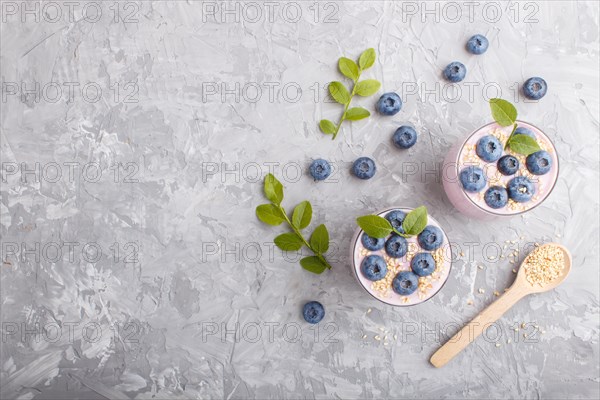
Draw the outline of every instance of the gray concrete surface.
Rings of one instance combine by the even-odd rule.
[[[596,2],[445,3],[427,2],[288,2],[224,3],[194,1],[27,3],[3,1],[1,31],[2,126],[1,137],[2,175],[0,218],[2,237],[1,301],[2,333],[0,373],[2,399],[200,398],[599,398],[599,8]],[[482,223],[457,215],[442,192],[439,163],[454,141],[490,120],[486,99],[498,95],[516,103],[520,117],[544,129],[560,151],[560,178],[553,193],[541,207],[521,217]],[[433,300],[411,308],[394,308],[378,303],[360,289],[349,268],[348,247],[357,216],[393,205],[414,206],[425,204],[455,242],[453,268],[447,284]],[[551,239],[567,245],[575,256],[572,276],[556,291],[526,298],[449,366],[436,371],[427,359],[450,334],[490,303],[513,280],[512,264],[498,255]],[[307,198],[313,203],[316,223],[326,223],[331,233],[333,270],[317,276],[301,270],[297,255],[273,250],[272,239],[285,229],[261,225],[253,209],[263,202],[260,180],[270,169],[284,182],[287,209]],[[400,114],[347,124],[335,142],[317,132],[318,119],[339,117],[341,106],[325,101],[326,83],[340,78],[335,61],[342,55],[355,58],[367,47],[375,47],[379,60],[364,76],[382,81],[382,91],[400,92],[406,102]],[[547,79],[550,91],[541,102],[526,102],[518,93],[519,84],[534,74]],[[389,142],[396,125],[412,123],[420,133],[418,144],[407,152],[398,151]],[[375,179],[360,182],[348,173],[351,162],[363,154],[375,158],[379,169]],[[331,160],[336,168],[330,180],[316,184],[305,173],[308,163],[319,156]],[[327,315],[317,329],[304,323],[299,310],[304,301],[315,299],[325,304]],[[457,59],[469,68],[466,81],[448,86],[441,78],[442,67]],[[475,32],[490,38],[490,48],[484,56],[469,56],[463,44]],[[355,100],[372,111],[376,97]]]

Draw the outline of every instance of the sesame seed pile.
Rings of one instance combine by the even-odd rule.
[[[525,268],[526,278],[530,284],[534,285],[543,286],[552,282],[560,276],[564,267],[564,253],[560,247],[550,245],[548,246],[540,246],[527,256],[523,264],[523,268]]]

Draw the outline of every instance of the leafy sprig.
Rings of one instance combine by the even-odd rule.
[[[517,120],[517,111],[514,105],[505,100],[497,98],[492,98],[489,102],[493,119],[500,125],[504,127],[512,125],[514,126],[505,145],[505,149],[510,148],[511,151],[519,154],[528,155],[541,150],[541,148],[535,139],[525,135],[514,135],[517,128],[516,118]]]
[[[408,238],[419,234],[426,228],[428,219],[426,206],[421,206],[416,208],[407,214],[402,224],[402,228],[404,232],[402,232],[394,228],[388,220],[378,215],[368,215],[357,218],[357,223],[365,232],[368,235],[375,238],[384,238],[393,232],[403,237]]]
[[[324,224],[317,226],[308,240],[306,240],[300,231],[308,227],[312,218],[312,207],[309,201],[303,201],[294,208],[291,221],[281,204],[284,198],[283,191],[283,185],[272,174],[268,174],[265,178],[264,183],[264,192],[266,197],[272,203],[259,205],[256,209],[256,215],[263,222],[270,225],[277,226],[286,221],[293,231],[281,234],[274,239],[275,245],[284,251],[298,251],[304,246],[308,247],[315,255],[302,258],[299,262],[303,268],[313,273],[320,274],[326,269],[331,269],[331,265],[326,260],[324,256],[329,247],[329,234],[327,229]]]
[[[344,106],[344,110],[339,122],[336,124],[330,120],[324,119],[319,122],[320,129],[325,134],[332,134],[332,140],[336,138],[344,120],[360,120],[370,116],[370,112],[362,107],[354,107],[350,108],[350,103],[355,95],[366,97],[375,94],[381,86],[380,82],[374,79],[367,79],[359,82],[362,72],[372,66],[376,59],[375,49],[369,48],[361,54],[357,65],[353,60],[343,57],[338,60],[338,67],[341,73],[346,77],[352,80],[353,86],[350,92],[340,81],[335,81],[330,83],[328,89],[330,94],[333,99]]]

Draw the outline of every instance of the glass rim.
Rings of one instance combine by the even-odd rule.
[[[469,197],[458,181],[459,173],[460,175],[459,164],[459,158],[466,143],[473,135],[482,129],[491,125],[498,125],[497,122],[490,122],[477,128],[467,135],[460,145],[460,149],[457,153],[456,157],[454,161],[457,179],[456,184],[459,184],[462,192],[469,201],[469,202],[488,215],[502,217],[510,217],[524,214],[536,208],[540,205],[545,202],[545,201],[553,191],[556,185],[560,171],[560,161],[554,143],[544,131],[535,125],[526,121],[518,120],[514,122],[528,125],[536,129],[541,132],[550,144],[556,156],[556,162],[557,174],[551,186],[542,199],[528,209],[508,214],[500,214],[484,208]]]
[[[449,279],[453,264],[452,257],[450,257],[449,262],[448,274],[447,274],[446,278],[437,291],[432,295],[426,299],[414,304],[392,304],[376,296],[367,289],[360,279],[356,266],[355,253],[356,246],[361,237],[361,233],[365,233],[362,228],[358,227],[357,232],[351,246],[352,256],[352,268],[355,277],[362,289],[375,299],[381,302],[394,307],[411,307],[420,305],[428,301],[437,295],[443,288]],[[390,207],[376,212],[372,215],[380,215],[391,211],[398,210],[404,211],[407,210],[411,211],[415,208],[403,207]],[[448,242],[449,247],[451,252],[450,240],[444,229],[435,218],[431,217],[428,212],[428,220],[430,218],[434,220],[437,225],[442,231]]]

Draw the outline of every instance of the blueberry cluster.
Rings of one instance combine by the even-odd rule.
[[[525,176],[516,176],[509,181],[506,187],[498,186],[490,186],[484,194],[484,200],[488,206],[494,209],[498,209],[507,205],[509,199],[519,203],[529,202],[535,194],[536,190],[535,186],[531,180]],[[475,148],[477,156],[485,162],[496,162],[497,169],[503,175],[508,176],[515,175],[520,169],[520,164],[518,159],[512,155],[503,155],[503,147],[501,142],[495,137],[490,134],[479,139]],[[477,166],[467,166],[460,171],[459,179],[465,191],[474,193],[479,192],[487,185],[487,179],[483,169]],[[544,175],[552,169],[552,158],[548,152],[541,150],[527,156],[525,164],[528,171],[534,175]],[[530,136],[535,139],[535,134],[527,128],[519,127],[514,133]]]
[[[525,81],[522,88],[523,94],[525,97],[531,100],[538,100],[545,96],[547,89],[547,84],[545,80],[539,77],[531,77]],[[465,78],[467,71],[465,65],[458,61],[454,61],[447,65],[443,72],[445,78],[452,83],[460,82]],[[489,46],[489,42],[487,38],[480,34],[476,34],[469,39],[466,44],[466,50],[472,54],[480,55],[486,52]]]
[[[411,261],[411,271],[401,271],[394,278],[392,282],[392,289],[398,294],[407,296],[413,293],[418,287],[418,278],[431,275],[435,271],[436,265],[432,254],[428,252],[438,249],[443,243],[443,232],[437,226],[429,225],[417,236],[418,245],[425,251],[415,254]],[[403,237],[394,233],[386,239],[375,239],[363,232],[361,239],[363,246],[370,251],[378,251],[385,248],[385,253],[392,258],[399,258],[405,256],[408,250],[408,241]],[[361,272],[369,281],[378,281],[385,278],[388,271],[386,262],[382,256],[374,254],[364,258],[361,264]],[[400,210],[393,210],[384,217],[398,230],[402,232],[402,223],[407,214]]]

